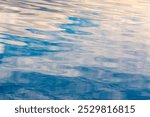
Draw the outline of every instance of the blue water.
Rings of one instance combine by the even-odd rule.
[[[150,0],[105,0],[37,0],[1,0],[0,3],[0,99],[80,99],[85,99],[89,100],[106,99],[110,100],[114,99],[125,100],[131,99],[133,100],[150,99]]]

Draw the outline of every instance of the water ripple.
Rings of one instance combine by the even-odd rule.
[[[0,81],[0,99],[150,99],[150,52],[149,54],[150,48],[150,4],[149,0],[131,0],[121,1],[111,0],[107,1],[101,0],[64,0],[40,0],[36,1],[32,0],[4,0],[0,2]]]

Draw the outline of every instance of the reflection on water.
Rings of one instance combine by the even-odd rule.
[[[130,0],[122,1],[110,0],[108,1],[100,0],[39,0],[2,0],[0,3],[0,99],[150,99],[150,34],[150,0]]]

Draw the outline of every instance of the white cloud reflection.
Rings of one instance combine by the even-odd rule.
[[[4,44],[0,44],[0,54],[4,53],[5,49],[5,45]]]

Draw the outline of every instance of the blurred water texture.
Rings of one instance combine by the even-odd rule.
[[[107,99],[111,100],[114,99],[150,99],[150,0],[36,0],[1,0],[0,3],[0,99],[70,99],[85,99],[89,100],[94,99]]]

